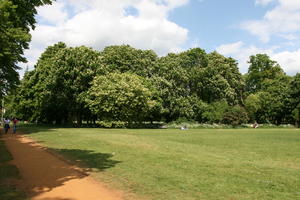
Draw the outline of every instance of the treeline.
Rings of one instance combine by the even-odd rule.
[[[126,45],[107,47],[101,52],[83,46],[72,48],[61,42],[48,47],[38,60],[34,70],[26,72],[17,90],[8,98],[10,101],[7,115],[14,116],[21,119],[43,123],[70,124],[74,123],[81,125],[82,121],[93,123],[98,121],[117,122],[122,125],[127,124],[158,121],[169,122],[184,118],[188,120],[204,123],[223,123],[235,125],[254,122],[279,124],[286,123],[299,123],[300,99],[300,73],[293,77],[286,75],[280,66],[264,54],[258,54],[250,57],[248,74],[243,75],[239,72],[236,60],[225,57],[216,52],[208,53],[198,47],[178,54],[171,53],[164,57],[158,57],[152,50],[139,50]]]

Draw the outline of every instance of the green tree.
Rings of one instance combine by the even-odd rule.
[[[18,90],[15,102],[16,105],[15,108],[17,111],[18,117],[25,120],[45,122],[49,122],[55,121],[55,116],[62,116],[65,114],[60,113],[55,114],[56,110],[55,103],[54,101],[53,110],[51,108],[48,104],[51,100],[48,94],[51,93],[51,89],[47,87],[49,83],[49,77],[53,78],[51,73],[52,67],[50,63],[52,62],[51,59],[54,59],[57,53],[62,49],[66,48],[66,45],[63,43],[59,43],[52,46],[49,46],[41,56],[38,61],[33,71],[26,72]],[[66,110],[61,110],[63,112]]]
[[[235,126],[236,126],[247,123],[249,119],[246,110],[244,108],[238,105],[230,107],[225,111],[223,118],[223,123],[228,124]]]
[[[212,123],[219,123],[223,121],[225,111],[227,110],[229,106],[227,102],[223,100],[224,101],[220,101],[214,102],[212,103],[207,106],[204,113],[203,112],[203,117],[207,122]]]
[[[112,72],[124,73],[128,72],[136,74],[143,77],[151,77],[154,73],[156,68],[155,67],[156,61],[158,58],[154,51],[150,50],[144,50],[136,49],[127,45],[123,45],[119,46],[109,46],[104,49],[102,53],[102,65],[105,66],[105,70],[99,71],[99,74],[107,73]]]
[[[300,112],[300,73],[297,73],[293,78],[289,86],[289,95],[290,109],[292,112],[292,116],[295,122],[296,126],[298,126],[299,128],[300,122],[299,114]]]
[[[221,55],[216,52],[211,52],[213,53],[208,54],[208,66],[202,69],[199,74],[197,80],[198,96],[206,102],[209,103],[216,101],[225,100],[231,105],[235,105],[241,102],[244,84],[242,76],[238,69],[237,65],[237,61],[231,58],[227,58]]]
[[[207,60],[205,51],[199,48],[195,48],[178,54],[171,53],[166,56],[161,58],[158,60],[157,69],[155,75],[157,76],[154,82],[160,94],[161,99],[163,99],[163,112],[162,114],[166,121],[170,121],[175,120],[181,117],[187,118],[189,120],[198,118],[200,119],[198,112],[201,99],[198,99],[197,94],[197,75],[199,70],[207,66]]]
[[[134,74],[128,73],[108,73],[110,74],[97,76],[93,81],[91,87],[88,91],[86,95],[86,103],[87,105],[93,113],[98,115],[100,119],[118,120],[128,122],[140,122],[147,118],[150,111],[155,107],[157,102],[153,98],[155,93],[145,78]]]
[[[255,55],[250,56],[249,64],[250,62],[250,64],[246,78],[246,90],[251,93],[254,93],[262,90],[263,85],[262,85],[265,80],[270,79],[276,79],[276,77],[281,76],[285,73],[283,71],[282,69],[276,61],[271,60],[269,56],[265,54],[257,54],[254,56]]]
[[[51,3],[51,0],[1,0],[0,3],[0,98],[9,90],[16,87],[19,82],[19,76],[17,70],[20,69],[18,65],[19,62],[27,62],[23,55],[24,49],[28,49],[31,36],[29,32],[31,27],[34,30],[36,21],[34,17],[37,12],[36,7]]]
[[[259,94],[250,94],[245,100],[244,102],[246,111],[247,111],[249,117],[251,122],[255,122],[257,119],[257,112],[261,110],[261,100],[259,96]]]
[[[75,120],[80,125],[83,118],[88,116],[91,117],[91,113],[89,111],[84,105],[84,100],[82,97],[82,93],[86,92],[90,87],[90,83],[96,74],[97,69],[101,67],[100,61],[102,55],[98,52],[86,47],[67,48],[64,43],[60,43],[47,48],[40,58],[36,66],[34,71],[30,73],[29,83],[26,78],[24,83],[22,83],[19,95],[20,99],[19,101],[21,106],[28,99],[34,106],[34,112],[31,118],[35,120],[42,121],[49,123],[54,122],[58,123],[67,122],[71,123]],[[24,87],[27,84],[31,84]]]
[[[247,94],[254,94],[254,96],[248,96],[253,99],[249,99],[247,97],[248,102],[246,102],[246,108],[249,113],[252,120],[256,120],[262,123],[272,123],[279,124],[283,122],[287,122],[288,116],[290,113],[287,108],[288,96],[289,83],[291,78],[285,74],[281,67],[277,62],[270,59],[268,55],[264,54],[258,54],[254,56],[250,56],[250,66],[248,72],[246,76],[246,88]],[[260,98],[255,100],[260,103],[255,109],[253,104],[251,107],[249,104],[249,100],[254,100],[253,97],[259,97]],[[253,114],[256,113],[254,117]]]

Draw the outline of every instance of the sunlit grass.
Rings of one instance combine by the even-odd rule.
[[[160,129],[146,130],[138,129],[134,130],[120,129],[81,129],[65,128],[55,129],[54,128],[32,128],[24,130],[33,133],[29,136],[74,160],[80,160],[82,164],[91,168],[95,171],[94,176],[112,185],[134,193],[140,198],[160,200],[237,199],[260,199],[279,199],[300,199],[300,129],[215,129],[193,130]]]

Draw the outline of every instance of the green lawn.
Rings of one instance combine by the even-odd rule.
[[[23,200],[27,199],[25,196],[24,192],[23,192],[19,190],[12,184],[12,180],[17,179],[21,178],[20,177],[18,170],[15,166],[8,163],[8,162],[12,160],[11,154],[8,151],[5,146],[3,141],[1,139],[1,135],[0,138],[0,199],[3,200]]]
[[[215,129],[183,130],[167,129],[152,130],[134,129],[130,130],[124,129],[84,129],[62,128],[57,129],[43,128],[27,128],[23,131],[32,132],[28,136],[61,153],[74,160],[80,161],[95,171],[94,176],[116,187],[137,195],[139,199],[170,200],[213,200],[222,199],[239,200],[243,199],[256,200],[273,199],[284,200],[290,200],[300,199],[300,129]]]

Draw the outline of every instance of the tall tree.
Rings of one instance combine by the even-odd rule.
[[[146,79],[137,75],[129,73],[111,73],[104,75],[96,76],[91,87],[88,91],[86,96],[86,100],[87,106],[91,109],[94,114],[97,114],[100,119],[118,120],[122,121],[131,122],[137,122],[142,121],[151,113],[151,109],[154,108],[157,103],[153,97],[155,93],[153,88],[147,83]]]
[[[84,105],[84,100],[81,95],[90,88],[90,83],[96,74],[97,69],[101,66],[100,62],[101,58],[101,53],[83,46],[74,48],[69,48],[63,43],[59,43],[47,48],[40,58],[34,71],[30,73],[29,82],[27,79],[22,83],[19,95],[20,97],[20,105],[27,106],[22,103],[27,100],[32,101],[32,104],[35,105],[33,114],[31,118],[32,119],[50,123],[55,121],[57,123],[78,121],[76,122],[80,125],[83,117],[91,114],[89,111]],[[27,89],[22,86],[29,84]],[[31,94],[31,89],[34,92]],[[25,108],[19,107],[21,109]]]
[[[15,87],[19,81],[19,76],[17,70],[19,69],[18,64],[20,62],[26,62],[26,59],[23,55],[24,49],[28,49],[31,36],[29,32],[31,28],[34,29],[36,21],[34,17],[37,12],[36,7],[41,6],[47,4],[51,4],[52,0],[1,0],[0,3],[0,98],[10,89]]]
[[[290,105],[292,113],[292,116],[295,122],[296,126],[300,127],[300,73],[297,73],[293,78],[290,85]]]
[[[268,79],[276,79],[276,77],[281,76],[285,73],[283,71],[282,69],[276,61],[271,60],[269,56],[266,54],[258,54],[250,56],[248,73],[246,76],[246,90],[251,93],[254,93],[262,90],[263,82]]]
[[[198,113],[201,113],[202,107],[202,101],[197,96],[197,92],[198,88],[197,83],[197,77],[199,70],[207,66],[207,59],[205,51],[199,48],[194,48],[187,51],[177,54],[171,53],[166,56],[159,59],[158,61],[157,68],[154,80],[154,84],[158,88],[160,95],[163,100],[163,117],[168,121],[176,120],[181,117],[189,119],[201,119]]]
[[[238,69],[237,65],[237,61],[231,58],[227,58],[223,56],[216,52],[213,52],[207,55],[208,59],[208,66],[202,70],[200,72],[198,76],[198,94],[201,99],[206,102],[209,103],[216,101],[225,100],[231,105],[235,105],[241,102],[242,95],[244,83],[242,76]]]
[[[102,53],[102,65],[105,66],[106,71],[104,73],[114,72],[123,73],[129,72],[134,73],[140,76],[147,77],[151,77],[155,72],[155,65],[158,58],[154,51],[150,50],[144,50],[136,49],[128,45],[121,45],[119,46],[109,46],[104,49]],[[103,74],[103,71],[99,70],[99,74]]]

